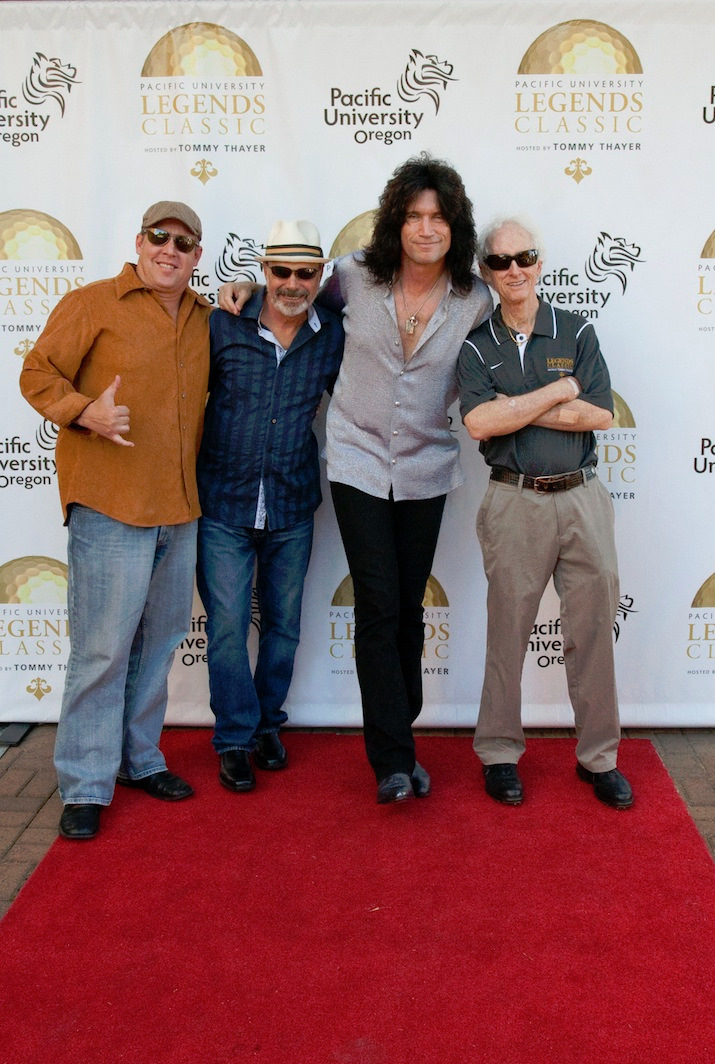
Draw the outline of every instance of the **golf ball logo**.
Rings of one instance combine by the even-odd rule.
[[[222,26],[207,22],[192,22],[171,29],[153,45],[142,67],[140,86],[141,96],[141,129],[144,136],[156,139],[146,150],[161,152],[187,151],[215,155],[221,147],[216,138],[262,137],[265,132],[265,98],[262,66],[254,51],[244,39]],[[204,157],[194,175],[206,179],[219,173],[211,160]],[[207,138],[197,145],[196,136]],[[251,150],[243,145],[236,150]]]
[[[153,47],[146,59],[141,73],[141,77],[179,77],[186,76],[217,77],[256,77],[262,74],[261,66],[254,52],[244,40],[224,27],[209,22],[194,22],[174,28],[164,35]]]
[[[713,231],[705,242],[700,254],[700,260],[698,264],[697,293],[696,307],[697,313],[707,319],[700,326],[700,331],[711,333],[715,331],[715,327],[712,323],[715,300],[715,265],[709,261],[703,261],[715,259],[715,231]]]
[[[83,258],[78,242],[68,228],[57,219],[40,211],[29,209],[14,209],[0,213],[0,260],[76,260]]]
[[[635,427],[635,421],[633,413],[624,399],[616,392],[612,391],[614,406],[614,415],[613,428],[630,428]]]
[[[30,555],[14,559],[0,565],[0,603],[24,605],[67,603],[67,564],[51,557]]]
[[[32,208],[19,208],[0,212],[0,310],[1,330],[3,334],[16,334],[8,351],[24,359],[34,345],[34,337],[44,326],[44,320],[62,296],[85,283],[82,251],[76,238],[65,224],[53,216]]]
[[[330,258],[336,258],[363,249],[368,245],[371,239],[377,210],[371,210],[362,213],[351,220],[342,228],[334,240],[330,250]]]
[[[712,674],[715,670],[715,573],[712,573],[704,582],[695,594],[688,616],[686,645],[685,652],[689,661],[688,675],[711,678],[706,682],[712,684]]]
[[[692,605],[694,609],[715,607],[715,573],[712,573],[699,589],[694,598]],[[712,629],[712,637],[715,641],[715,626]]]
[[[427,609],[433,607],[446,607],[450,604],[443,588],[433,575],[429,575],[423,599],[423,607]],[[334,594],[331,605],[338,607],[354,607],[355,601],[352,577],[348,574],[340,583]]]
[[[642,73],[641,62],[631,42],[617,30],[604,23],[591,20],[569,20],[547,30],[538,37],[526,51],[519,66],[519,74],[555,75],[561,74],[587,78],[636,74]]]
[[[634,138],[641,134],[644,105],[644,81],[642,64],[634,46],[620,31],[602,22],[582,19],[567,21],[549,28],[533,41],[519,61],[515,84],[514,129],[522,138],[537,137],[539,141],[528,148],[521,144],[518,149],[573,153],[572,163],[564,173],[578,182],[593,173],[593,165],[586,154],[598,148],[599,152],[640,150]]]

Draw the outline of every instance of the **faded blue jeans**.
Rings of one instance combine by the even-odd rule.
[[[110,804],[117,775],[140,779],[167,768],[158,745],[167,703],[167,679],[175,650],[190,628],[196,548],[196,521],[175,526],[139,527],[127,525],[76,503],[69,514],[68,560],[69,564],[68,601],[71,647],[55,750],[55,761],[62,803]]]
[[[262,530],[229,526],[202,516],[199,523],[197,584],[207,615],[208,657],[211,708],[216,718],[213,744],[218,755],[236,749],[252,751],[258,735],[278,731],[288,718],[283,708],[292,677],[294,660],[299,640],[303,587],[312,548],[313,517],[281,530]],[[260,614],[259,650],[254,676],[251,672],[247,641],[250,623],[253,576],[257,565],[256,587]]]

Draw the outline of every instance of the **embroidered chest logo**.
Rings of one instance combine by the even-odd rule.
[[[574,365],[573,359],[565,357],[552,357],[546,359],[546,367],[548,372],[556,372],[561,374],[568,373],[573,373]]]

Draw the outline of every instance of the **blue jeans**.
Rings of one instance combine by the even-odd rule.
[[[62,803],[110,804],[117,775],[138,780],[166,768],[165,761],[158,745],[167,703],[167,679],[175,650],[190,628],[196,548],[196,521],[175,526],[143,527],[129,526],[88,508],[74,504],[69,517],[68,560],[69,564],[68,601],[71,646],[55,750],[55,761]]]
[[[313,517],[284,530],[263,530],[231,527],[203,516],[199,523],[197,584],[207,615],[209,681],[212,710],[216,718],[213,744],[218,755],[236,749],[251,751],[256,747],[256,736],[277,731],[288,719],[282,708],[289,689],[299,637],[303,587],[312,548]],[[256,590],[260,614],[259,645],[255,674],[251,674],[247,640],[252,614],[252,583],[257,564]]]

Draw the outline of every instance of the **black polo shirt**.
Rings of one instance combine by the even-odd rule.
[[[501,395],[514,396],[531,392],[552,382],[560,376],[574,374],[582,388],[580,399],[614,412],[609,375],[592,323],[577,314],[556,309],[540,299],[534,329],[525,347],[523,371],[517,346],[511,338],[503,322],[500,305],[489,320],[470,332],[461,349],[457,367],[461,418],[476,407]],[[529,476],[549,475],[578,470],[597,462],[593,432],[571,432],[528,425],[515,432],[480,442],[479,448],[489,465],[498,465]]]

